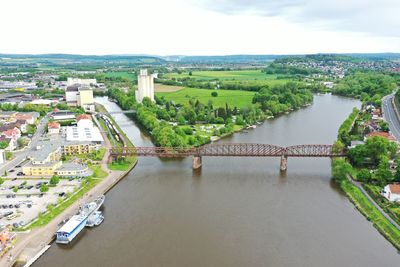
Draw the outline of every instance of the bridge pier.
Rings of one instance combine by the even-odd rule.
[[[193,156],[192,167],[193,169],[197,169],[201,168],[202,164],[202,157],[200,156]]]
[[[282,155],[281,157],[280,166],[280,171],[282,171],[283,172],[287,170],[287,157],[286,155]]]

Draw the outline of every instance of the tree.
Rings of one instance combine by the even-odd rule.
[[[346,176],[351,173],[352,167],[352,166],[343,159],[335,159],[333,162],[332,174],[334,179],[338,181],[346,179]]]
[[[4,178],[0,177],[0,185],[4,183]]]
[[[367,182],[367,183],[371,181],[372,176],[369,170],[364,168],[365,169],[361,169],[357,174],[357,178],[358,180],[363,182]]]
[[[7,148],[9,144],[5,141],[0,141],[0,149],[6,149]]]
[[[50,180],[50,184],[53,185],[57,185],[59,183],[60,179],[58,176],[53,176]]]
[[[212,98],[213,97],[217,97],[218,95],[218,93],[214,91],[214,92],[211,93]]]
[[[192,76],[192,71],[189,71],[189,76]]]
[[[42,184],[40,188],[40,192],[44,193],[45,192],[49,191],[49,188],[47,184]]]

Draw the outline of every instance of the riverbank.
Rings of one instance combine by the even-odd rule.
[[[351,177],[356,177],[359,170],[353,166],[348,162],[348,158],[344,159],[332,159],[332,176],[339,185],[342,190],[365,218],[372,223],[375,228],[395,247],[400,251],[400,227],[375,201],[364,188],[362,183],[354,181]],[[350,134],[355,126],[355,122],[361,115],[359,110],[354,109],[352,113],[348,117],[342,124],[338,132],[338,141],[334,144],[339,147],[344,146],[346,142],[351,142]]]
[[[15,262],[22,263],[27,262],[33,258],[47,246],[47,244],[51,244],[54,241],[55,233],[59,227],[60,222],[74,215],[80,206],[85,203],[93,201],[98,195],[106,194],[109,191],[135,167],[137,163],[136,159],[128,164],[124,170],[113,170],[108,167],[109,151],[111,144],[106,134],[102,130],[102,135],[105,141],[105,145],[107,149],[100,164],[102,170],[105,171],[107,176],[101,179],[96,181],[95,185],[91,188],[87,190],[70,204],[63,208],[63,210],[49,221],[46,221],[46,224],[37,227],[24,232],[18,233],[18,241],[12,250],[11,250],[0,259],[0,266],[13,266]]]

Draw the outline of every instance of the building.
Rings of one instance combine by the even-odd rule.
[[[61,147],[55,142],[46,141],[37,146],[35,153],[28,158],[30,158],[30,162],[24,165],[22,169],[23,174],[27,176],[52,176],[55,174],[55,170],[59,168],[62,164],[61,160]]]
[[[0,127],[0,135],[5,136],[3,137],[9,138],[15,141],[17,140],[21,137],[21,133],[20,129],[15,126],[16,125],[11,125],[9,128],[8,125],[4,125]]]
[[[56,109],[51,113],[50,117],[54,120],[57,121],[74,120],[75,120],[75,113],[70,111],[61,111],[57,109]]]
[[[77,117],[77,126],[68,126],[66,129],[66,139],[67,141],[78,142],[88,142],[101,143],[104,141],[99,129],[93,125],[93,123],[90,115],[84,114],[83,114]]]
[[[78,84],[74,84],[74,85],[69,86],[66,88],[65,95],[66,101],[69,106],[77,106],[82,107],[87,111],[93,112],[94,110],[94,105],[93,92],[92,88],[91,88],[87,86],[82,86]]]
[[[76,84],[81,85],[85,85],[89,86],[98,84],[96,79],[87,79],[73,78],[69,77],[68,79],[67,77],[67,86],[70,86]]]
[[[100,145],[98,144],[92,143],[86,142],[88,143],[67,143],[62,146],[62,154],[67,156],[79,154],[85,154],[90,153],[94,151],[97,151],[100,147]]]
[[[49,177],[54,176],[56,172],[55,172],[60,166],[61,168],[62,162],[60,161],[54,161],[46,162],[42,164],[35,164],[34,165],[32,161],[23,166],[22,171],[24,175],[29,176],[45,176]]]
[[[93,173],[92,172],[88,167],[86,164],[70,163],[63,163],[62,166],[55,171],[55,174],[59,176],[71,178],[85,177],[89,176]]]
[[[140,103],[142,102],[144,97],[148,97],[149,98],[154,102],[154,76],[148,74],[147,69],[143,69],[139,71],[141,72],[138,76],[138,89],[135,93],[137,102]]]
[[[34,114],[26,113],[19,113],[15,115],[16,120],[25,121],[26,121],[26,123],[31,125],[34,124],[35,120],[34,116],[32,115]]]
[[[381,193],[381,194],[391,202],[396,202],[400,201],[400,184],[390,184],[386,185]]]
[[[382,137],[390,141],[396,141],[396,138],[394,136],[387,132],[374,132],[367,134],[365,138],[365,139],[371,137],[377,136]]]
[[[56,122],[49,122],[48,125],[48,133],[52,135],[58,135],[60,132],[61,127],[60,123]]]

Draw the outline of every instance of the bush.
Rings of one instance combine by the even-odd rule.
[[[53,185],[57,185],[59,183],[60,179],[58,176],[53,176],[50,180],[50,184]]]
[[[211,95],[213,97],[217,97],[218,95],[218,93],[216,92],[212,92]]]
[[[43,192],[41,193],[49,191],[49,188],[47,184],[42,184],[40,188],[40,192]]]

